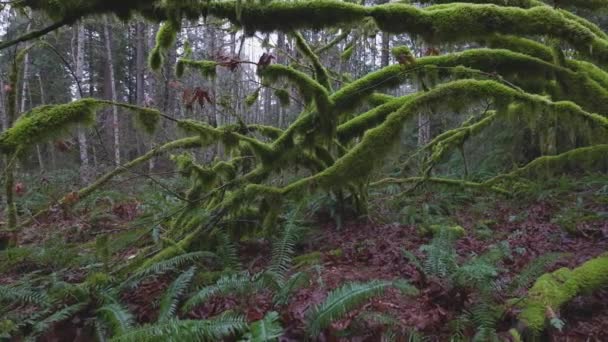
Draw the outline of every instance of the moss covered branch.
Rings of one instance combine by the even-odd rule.
[[[537,334],[544,330],[547,319],[547,310],[557,311],[561,306],[579,295],[590,293],[608,285],[608,254],[605,253],[596,258],[592,259],[573,269],[561,268],[551,273],[546,274],[540,277],[534,284],[521,304],[522,311],[519,315],[519,319],[534,333]]]

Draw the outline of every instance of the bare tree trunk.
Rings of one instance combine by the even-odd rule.
[[[284,124],[284,115],[285,109],[282,105],[278,105],[277,108],[277,124],[279,128],[282,128]],[[277,34],[277,47],[279,51],[285,51],[285,34],[281,32]],[[282,64],[284,63],[284,58],[282,54],[276,53],[275,54],[277,57],[277,63]]]
[[[147,30],[147,26],[145,22],[141,21],[137,21],[136,26],[136,67],[135,65],[136,73],[136,102],[138,106],[146,106],[145,81],[145,76],[146,68],[145,70],[146,42],[147,38],[146,34]],[[150,172],[154,169],[155,163],[155,158],[151,158],[148,162],[148,168]],[[143,145],[145,149],[149,149],[146,142],[147,137],[142,137],[142,143],[138,143],[138,145]],[[154,142],[150,139],[149,146]]]
[[[386,32],[382,32],[381,40],[381,67],[386,67],[389,65],[390,45],[390,34]]]
[[[89,162],[88,147],[86,132],[84,127],[79,127],[78,132],[78,138],[80,161],[81,162],[80,169],[80,175],[81,181],[85,184],[89,182],[91,174]],[[75,73],[78,80],[82,82],[83,78],[84,64],[84,48],[85,28],[83,23],[80,21],[77,25],[76,60]],[[81,99],[82,95],[79,89],[76,90],[76,99]]]
[[[5,92],[5,86],[4,79],[0,77],[0,127],[3,131],[7,129],[8,129],[8,121],[7,123],[8,118],[6,113]]]
[[[106,58],[109,69],[109,80],[111,99],[113,102],[117,102],[117,98],[115,81],[113,57],[110,30],[110,23],[108,17],[104,16],[104,30],[106,54]],[[114,155],[115,165],[120,165],[121,161],[120,150],[120,131],[119,124],[118,109],[116,106],[112,106],[112,123],[114,143]]]
[[[430,116],[427,111],[421,111],[418,115],[418,145],[423,146],[427,145],[431,141],[430,122]]]
[[[42,78],[40,74],[38,74],[38,80],[40,91],[40,102],[41,106],[46,104],[46,99]],[[56,160],[55,151],[52,143],[48,143],[48,148],[51,159],[51,168],[54,169],[56,168]],[[42,168],[42,163],[41,166]]]

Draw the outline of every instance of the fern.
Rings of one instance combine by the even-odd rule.
[[[423,265],[425,274],[432,275],[444,278],[451,274],[456,270],[458,266],[456,262],[456,252],[453,246],[455,238],[448,229],[442,229],[436,237],[434,237],[430,244],[421,246],[420,250],[426,253],[426,258]]]
[[[207,320],[170,320],[136,328],[114,338],[110,341],[119,342],[137,342],[144,341],[149,342],[156,341],[160,342],[169,341],[181,342],[182,341],[218,341],[246,330],[246,324],[244,318],[240,316],[227,313],[216,318]]]
[[[253,281],[248,272],[233,274],[221,277],[214,285],[204,287],[186,301],[182,309],[186,312],[203,303],[210,298],[217,295],[234,294],[242,296],[252,292],[258,288],[260,285]]]
[[[278,290],[273,299],[275,305],[285,305],[288,301],[291,294],[296,290],[308,284],[309,280],[308,274],[303,272],[299,272],[294,274],[284,283],[282,287]]]
[[[528,287],[531,283],[543,274],[549,266],[559,259],[564,254],[560,253],[548,253],[537,258],[532,261],[525,266],[513,280],[509,288],[509,292],[514,293]]]
[[[37,291],[33,291],[28,289],[19,288],[0,285],[0,302],[19,303],[30,304],[34,304],[43,306],[47,306],[50,304],[50,300],[46,294],[42,292]]]
[[[218,231],[217,233],[218,243],[220,244],[217,250],[218,255],[220,259],[224,264],[224,268],[228,270],[238,270],[241,268],[237,249],[230,237],[225,231]]]
[[[268,269],[282,276],[289,271],[295,252],[295,246],[299,236],[299,228],[295,223],[293,218],[290,218],[286,223],[283,231],[279,239],[276,240],[273,244],[271,264]]]
[[[283,333],[283,329],[279,322],[279,316],[277,312],[273,311],[267,313],[263,319],[255,322],[250,325],[249,331],[244,337],[243,341],[258,342],[276,341]]]
[[[116,335],[124,333],[133,325],[134,319],[133,315],[124,307],[117,303],[111,303],[103,306],[97,310],[97,316],[99,321],[103,322],[105,326],[109,327],[111,332]]]
[[[55,312],[49,316],[42,320],[35,323],[32,329],[32,336],[36,336],[43,332],[47,330],[53,325],[60,322],[64,321],[70,318],[87,307],[88,303],[84,302],[69,306]]]
[[[475,326],[477,331],[473,338],[473,341],[478,342],[495,341],[499,341],[496,331],[496,326],[504,311],[499,306],[494,304],[489,299],[484,299],[473,307],[468,313],[470,320]]]
[[[136,287],[142,279],[151,275],[161,274],[179,269],[187,265],[192,264],[204,258],[217,258],[216,254],[206,251],[198,251],[179,255],[153,264],[140,271],[137,272],[130,277],[123,283],[123,287]]]
[[[193,266],[178,277],[176,279],[169,287],[163,296],[160,303],[159,317],[158,321],[161,322],[174,318],[179,301],[189,286],[197,268]]]
[[[331,324],[334,320],[339,319],[358,306],[362,303],[371,298],[382,294],[386,288],[393,284],[387,281],[379,281],[375,280],[367,283],[349,283],[329,293],[325,301],[319,305],[309,310],[307,318],[308,332],[314,337],[318,336],[322,330]]]

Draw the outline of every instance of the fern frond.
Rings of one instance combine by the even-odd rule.
[[[246,272],[242,273],[237,273],[221,277],[214,285],[206,286],[200,290],[185,302],[183,309],[186,312],[203,303],[210,298],[217,295],[234,294],[242,295],[253,291],[258,288],[258,284],[252,281],[251,276]]]
[[[454,247],[454,241],[455,237],[446,229],[442,229],[439,234],[434,237],[430,244],[421,246],[420,250],[426,253],[426,258],[424,262],[423,269],[425,274],[434,275],[440,277],[445,277],[452,274],[457,269],[456,254]]]
[[[0,302],[17,303],[34,304],[44,306],[50,304],[50,300],[46,294],[42,292],[34,291],[27,289],[5,286],[0,284]]]
[[[295,246],[299,237],[299,228],[293,219],[289,219],[286,223],[281,236],[273,244],[271,263],[269,269],[274,272],[282,276],[284,276],[289,270],[291,266],[293,257],[295,253]]]
[[[421,262],[419,258],[411,252],[405,249],[402,249],[402,255],[415,267],[420,271],[422,271],[424,269]]]
[[[386,288],[392,285],[392,282],[375,280],[367,283],[348,283],[337,289],[330,292],[324,302],[317,306],[309,310],[307,319],[308,330],[312,337],[318,336],[320,332],[332,323],[333,321],[342,317],[365,301],[371,298],[382,294]]]
[[[81,311],[87,307],[88,303],[85,302],[72,305],[64,308],[55,312],[49,316],[42,320],[34,324],[32,331],[32,335],[36,336],[45,331],[49,329],[52,325],[66,320],[72,317],[77,313]]]
[[[112,339],[111,341],[118,342],[139,342],[143,341],[150,342],[156,341],[160,342],[171,341],[179,342],[184,341],[220,341],[227,337],[234,335],[245,330],[246,326],[244,318],[240,316],[231,314],[224,314],[216,318],[207,320],[170,320],[150,325],[146,325],[134,329]]]
[[[232,240],[228,234],[224,231],[218,231],[217,234],[218,241],[220,245],[217,250],[218,255],[224,264],[224,268],[229,270],[233,270],[235,271],[241,269],[241,267],[238,255],[238,251]]]
[[[179,301],[189,286],[197,268],[193,266],[175,279],[166,291],[161,300],[159,312],[159,322],[165,321],[174,318]]]
[[[288,301],[291,294],[296,290],[308,284],[309,280],[308,274],[303,272],[299,272],[294,274],[284,283],[282,287],[278,290],[273,299],[275,305],[285,305]]]
[[[251,324],[250,326],[250,330],[244,337],[243,341],[255,342],[259,342],[276,341],[283,333],[283,329],[279,321],[279,314],[274,311],[267,313],[264,318]]]
[[[123,306],[118,303],[114,303],[101,306],[97,311],[98,320],[104,321],[104,325],[108,327],[114,335],[119,335],[124,333],[133,325],[134,319],[133,315]]]
[[[205,251],[198,251],[179,255],[153,264],[137,272],[130,277],[123,283],[122,287],[136,287],[137,285],[142,279],[151,275],[162,274],[170,271],[174,271],[183,267],[197,262],[206,258],[217,258],[217,255],[211,252]]]
[[[543,274],[549,266],[559,259],[564,254],[560,253],[547,253],[535,259],[526,265],[513,280],[509,288],[509,292],[513,293],[528,287],[531,283]]]

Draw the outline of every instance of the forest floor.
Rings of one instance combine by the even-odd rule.
[[[406,250],[421,258],[425,257],[420,247],[430,242],[432,237],[421,234],[419,225],[385,222],[367,219],[347,219],[340,228],[326,215],[316,215],[306,242],[299,245],[294,269],[304,270],[312,275],[308,286],[297,291],[290,302],[279,310],[286,333],[282,341],[301,341],[306,309],[323,301],[329,291],[347,282],[377,279],[406,279],[420,290],[418,296],[405,296],[395,289],[370,301],[341,320],[333,323],[321,340],[378,341],[388,322],[374,317],[374,313],[382,313],[402,330],[415,329],[432,341],[445,341],[451,334],[451,322],[463,313],[471,299],[453,291],[443,279],[427,278],[402,252]],[[564,254],[545,268],[547,272],[562,267],[572,268],[608,250],[608,195],[605,185],[577,187],[539,198],[527,199],[496,199],[480,198],[452,205],[448,214],[450,221],[463,227],[467,233],[454,244],[460,263],[498,243],[507,242],[513,255],[502,262],[498,281],[508,285],[530,261],[548,253],[557,252]],[[136,200],[112,205],[111,212],[113,219],[91,234],[91,223],[76,216],[54,215],[25,229],[20,236],[20,244],[34,244],[62,233],[65,240],[79,241],[89,248],[91,244],[83,241],[100,233],[113,232],[123,235],[138,214]],[[565,325],[564,330],[550,329],[546,338],[553,341],[608,341],[608,289],[586,296],[581,296],[572,301],[558,313]],[[259,320],[271,309],[272,297],[262,290],[258,295],[244,300],[229,296],[213,299],[188,313],[188,318],[208,318],[229,309],[241,310],[250,321]],[[155,320],[157,301],[172,279],[162,276],[143,282],[136,292],[124,293],[123,298],[141,323]],[[253,240],[239,245],[242,264],[252,273],[264,268],[270,257],[271,245],[263,240]],[[22,265],[0,276],[0,284],[12,284],[25,272],[31,271],[36,265]],[[512,308],[500,320],[498,330],[504,338],[516,320],[517,309]],[[87,271],[75,268],[65,277],[68,282],[81,282]],[[114,255],[119,262],[136,253],[137,249],[130,244]],[[413,205],[435,200],[427,194],[414,200]],[[602,214],[588,220],[590,212]],[[63,324],[61,329],[70,329]]]

